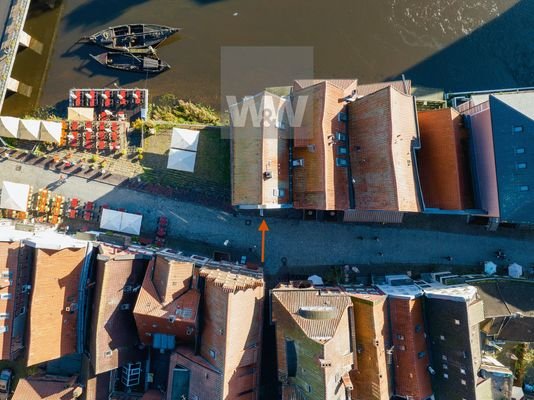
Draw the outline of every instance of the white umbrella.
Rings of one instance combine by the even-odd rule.
[[[1,116],[0,119],[0,136],[4,137],[13,138],[18,138],[19,119],[14,117]]]
[[[1,197],[0,202],[0,208],[26,212],[27,210],[30,186],[26,184],[15,183],[7,181],[3,182]]]
[[[105,93],[101,93],[101,97],[104,99],[107,99],[108,97]]]
[[[196,152],[194,152],[178,149],[172,149],[171,147],[169,154],[167,168],[177,170],[189,172],[194,172],[195,163],[196,157]]]
[[[92,97],[90,93],[85,93],[85,97],[89,99],[92,99]]]
[[[40,133],[41,141],[59,143],[61,138],[62,126],[61,122],[47,121],[41,121]]]
[[[137,99],[140,97],[134,92],[132,95],[133,98]]]
[[[491,275],[495,274],[497,269],[497,265],[494,262],[490,261],[486,261],[484,264],[484,270],[485,274]]]
[[[120,230],[121,232],[130,234],[134,235],[138,235],[140,232],[142,220],[142,216],[140,215],[128,213],[122,213],[121,227]]]
[[[21,119],[19,127],[19,133],[18,135],[20,139],[29,140],[39,140],[40,136],[40,120],[33,120]]]
[[[100,224],[100,228],[103,229],[115,231],[121,231],[121,225],[122,213],[118,211],[114,210],[107,209],[103,209]]]
[[[77,98],[76,94],[72,93],[70,93],[70,98],[74,99],[78,99]]]
[[[197,151],[198,144],[200,131],[196,130],[192,130],[177,128],[173,128],[173,132],[171,142],[171,148],[181,149],[193,151]]]

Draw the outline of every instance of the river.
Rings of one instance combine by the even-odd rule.
[[[532,1],[502,0],[332,0],[326,1],[308,0],[64,0],[61,9],[62,14],[48,71],[40,98],[41,105],[53,105],[65,100],[70,87],[97,87],[117,85],[147,87],[153,96],[171,91],[180,97],[217,106],[220,89],[220,55],[222,46],[310,46],[313,50],[313,69],[315,77],[357,77],[362,82],[381,81],[404,73],[417,84],[454,90],[491,88],[529,84],[532,79],[529,40],[512,37],[514,30],[523,29],[525,39],[533,28],[527,17],[532,14]],[[111,25],[135,22],[158,23],[182,28],[181,32],[159,48],[159,56],[173,66],[171,70],[145,80],[143,75],[116,72],[103,68],[90,59],[89,53],[98,54],[103,50],[87,45],[77,44],[77,39]],[[521,66],[514,68],[517,57],[521,58]],[[28,25],[39,22],[29,18]],[[19,70],[32,67],[18,65]]]

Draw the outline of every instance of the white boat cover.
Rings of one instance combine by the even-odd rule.
[[[20,120],[18,118],[6,116],[2,116],[0,119],[0,136],[10,138],[18,138],[19,124]]]

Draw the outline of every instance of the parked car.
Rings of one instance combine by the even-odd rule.
[[[13,371],[10,369],[3,369],[0,373],[0,400],[7,400],[9,396],[11,393],[12,382],[13,376]]]

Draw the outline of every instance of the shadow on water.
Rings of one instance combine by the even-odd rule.
[[[534,35],[534,24],[532,24],[532,15],[534,15],[534,2],[529,0],[523,0],[490,22],[484,25],[467,36],[434,54],[428,58],[404,71],[406,77],[413,80],[416,85],[445,88],[446,91],[457,91],[491,89],[513,87],[534,86],[534,43],[531,39]]]
[[[129,8],[135,7],[150,0],[90,0],[80,5],[64,16],[67,29],[75,28],[81,26],[87,27],[94,26],[98,26],[115,19],[125,12]]]
[[[220,2],[225,1],[223,0],[194,0],[195,3],[202,6]]]

